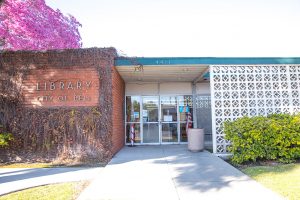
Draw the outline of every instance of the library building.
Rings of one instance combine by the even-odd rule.
[[[0,76],[6,76],[14,80],[21,89],[22,105],[26,111],[46,110],[48,115],[43,116],[43,123],[50,127],[47,134],[60,134],[60,131],[73,138],[73,143],[80,142],[82,146],[87,145],[96,148],[100,147],[114,154],[120,150],[124,145],[162,145],[187,144],[187,129],[192,128],[199,128],[204,130],[204,143],[206,148],[210,149],[217,155],[228,155],[227,148],[230,142],[225,139],[222,125],[224,121],[231,121],[243,116],[267,115],[273,113],[296,113],[300,111],[300,58],[294,57],[289,58],[273,57],[119,57],[113,48],[93,48],[88,49],[39,52],[3,52],[1,56],[4,73]],[[74,111],[75,121],[72,121],[75,125],[66,129],[56,130],[51,118],[58,112],[63,110],[70,113]],[[58,140],[51,144],[56,149],[61,145]],[[13,67],[21,76],[9,72]],[[39,129],[45,134],[46,127]],[[81,135],[80,140],[75,136],[71,135]],[[66,133],[73,130],[78,133]],[[94,142],[99,139],[99,144]],[[76,112],[81,113],[77,117]]]

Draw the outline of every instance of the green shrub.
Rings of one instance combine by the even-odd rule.
[[[231,141],[231,145],[228,150],[233,154],[232,158],[232,162],[239,164],[247,161],[266,160],[277,160],[288,163],[291,162],[300,157],[300,115],[278,114],[273,114],[266,117],[261,116],[249,117],[243,117],[231,122],[225,122],[224,125],[225,139]]]
[[[2,147],[7,146],[9,141],[13,140],[13,137],[11,133],[1,132],[1,129],[0,131],[0,147]],[[2,124],[1,126],[0,124],[0,128],[3,128]]]

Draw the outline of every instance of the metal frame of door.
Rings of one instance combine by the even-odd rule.
[[[151,96],[141,96],[141,100],[140,113],[144,114],[143,113],[143,110],[144,98],[149,98],[153,97],[157,98],[158,102],[158,121],[156,122],[147,122],[145,123],[154,124],[158,124],[158,128],[159,132],[158,133],[159,141],[156,143],[145,143],[144,140],[144,122],[141,116],[141,129],[140,127],[141,135],[141,142],[140,144],[150,145],[157,144],[161,144],[161,133],[160,126],[161,128],[160,121],[160,97],[158,96],[153,95]]]
[[[160,132],[160,138],[161,136],[160,144],[178,144],[180,141],[179,136],[180,138],[180,131],[178,125],[179,127],[179,116],[178,99],[178,95],[163,95],[159,96],[159,105],[160,109],[159,111],[160,119],[159,117],[160,124],[160,128],[159,126]],[[176,99],[176,109],[177,121],[175,122],[163,122],[162,117],[162,97],[175,97]],[[175,142],[163,142],[162,137],[162,125],[164,124],[176,124],[177,130],[177,141]]]
[[[135,145],[154,145],[179,144],[184,144],[188,142],[181,142],[180,140],[181,134],[180,125],[183,121],[180,121],[179,109],[179,103],[178,96],[187,96],[185,95],[125,95],[125,103],[126,101],[126,97],[131,96],[139,96],[140,98],[140,114],[141,112],[139,126],[140,124],[140,131],[141,143],[135,143]],[[158,99],[158,122],[146,122],[152,124],[158,123],[159,135],[159,142],[157,143],[144,143],[143,124],[144,126],[143,117],[143,98],[146,97],[157,97]],[[163,142],[162,139],[162,124],[165,123],[171,123],[169,122],[162,122],[161,101],[161,97],[176,97],[176,103],[177,121],[175,122],[170,122],[172,123],[176,123],[177,127],[177,141],[175,142]],[[131,123],[133,122],[126,122],[126,105],[125,107],[125,143],[126,145],[130,144],[126,142],[126,125]],[[191,96],[188,94],[187,94],[187,95]]]

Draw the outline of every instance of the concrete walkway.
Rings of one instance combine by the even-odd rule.
[[[149,146],[127,147],[123,148],[111,161],[90,185],[83,192],[78,199],[80,200],[97,199],[126,199],[130,200],[137,199],[147,199],[152,200],[163,199],[168,200],[217,199],[273,199],[271,200],[281,199],[281,197],[262,186],[219,158],[207,152],[192,153],[188,151],[186,145],[165,145],[160,146]]]
[[[103,168],[99,167],[95,168],[72,167],[68,168],[0,168],[0,195],[1,195],[16,191],[32,187],[49,184],[65,182],[77,181],[86,180],[92,180],[95,176],[95,175],[100,173]]]

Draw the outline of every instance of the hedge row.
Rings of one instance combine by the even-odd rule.
[[[266,117],[262,116],[251,117],[243,117],[231,122],[225,122],[224,125],[225,139],[230,141],[232,143],[228,150],[233,154],[232,159],[232,163],[239,164],[249,161],[266,160],[276,160],[287,163],[292,162],[300,158],[300,115],[278,114],[273,114]]]

